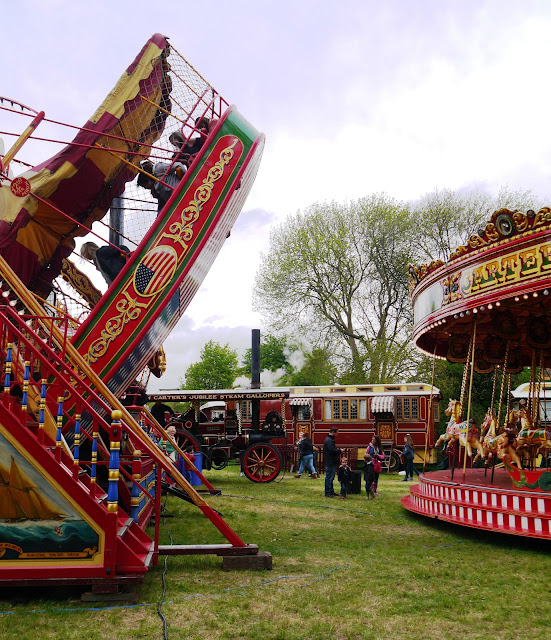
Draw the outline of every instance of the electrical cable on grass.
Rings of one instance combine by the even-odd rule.
[[[36,610],[0,611],[0,616],[5,615],[38,614],[62,612],[102,612],[111,610],[140,608],[157,606],[158,612],[161,604],[173,604],[177,605],[187,600],[199,598],[215,599],[233,591],[244,590],[266,585],[283,580],[294,580],[315,577],[311,574],[281,576],[253,584],[243,585],[224,589],[217,593],[211,594],[191,594],[178,601],[164,599],[166,592],[166,583],[163,583],[163,594],[160,603],[142,603],[127,605],[112,605],[101,607],[90,607],[47,609]],[[448,548],[466,542],[464,539],[440,545],[419,547],[406,553],[411,556],[428,550]],[[306,587],[330,576],[339,569],[350,568],[350,564],[336,566],[327,572],[306,583]],[[366,546],[366,550],[396,538],[403,538],[402,534],[388,536],[382,540],[377,540]],[[166,625],[166,621],[162,615],[165,640],[168,638]],[[173,542],[168,526],[167,528],[171,542]],[[165,574],[166,572],[166,561],[169,556],[165,556]],[[166,520],[164,523],[166,528]]]
[[[119,609],[128,609],[150,607],[158,607],[160,603],[140,603],[128,605],[112,605],[101,607],[85,607],[46,609],[36,610],[0,611],[0,616],[5,615],[37,614],[67,612],[78,612],[82,613],[91,612],[100,612]],[[187,600],[200,598],[213,599],[223,597],[226,593],[240,590],[244,590],[266,585],[283,580],[298,580],[313,577],[313,574],[302,574],[298,575],[287,575],[269,579],[258,583],[226,588],[217,593],[211,594],[203,594],[199,593],[186,596],[181,600],[164,600],[162,604],[172,604],[177,605],[182,603]],[[316,577],[315,582],[330,575],[339,567],[346,567],[350,565],[339,565],[322,576]]]
[[[168,628],[166,619],[162,611],[162,605],[166,602],[165,598],[167,589],[166,578],[168,567],[168,555],[165,555],[164,569],[162,575],[162,593],[160,602],[157,603],[157,614],[160,618],[163,624],[163,636],[164,640],[168,640]],[[171,546],[173,543],[173,539],[170,531],[166,523],[166,517],[163,517],[163,524],[168,534]],[[163,507],[166,511],[167,496],[166,494]]]

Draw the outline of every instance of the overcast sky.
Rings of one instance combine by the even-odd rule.
[[[151,34],[161,31],[187,60],[268,139],[258,178],[231,235],[184,318],[165,344],[169,366],[163,379],[151,379],[149,389],[175,387],[208,338],[242,351],[250,345],[251,328],[262,328],[261,318],[251,310],[251,290],[261,251],[267,250],[270,226],[316,201],[348,201],[382,190],[397,199],[414,200],[436,188],[480,188],[496,193],[501,185],[531,190],[540,198],[548,197],[551,154],[549,139],[549,34],[551,30],[551,0],[330,0],[227,1],[154,3],[141,1],[22,0],[2,3],[1,41],[2,51],[0,94],[46,112],[47,117],[77,125],[85,123]],[[56,151],[32,148],[25,159],[36,164]]]

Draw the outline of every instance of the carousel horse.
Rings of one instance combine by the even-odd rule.
[[[461,421],[462,406],[460,402],[454,399],[450,399],[447,409],[445,411],[446,415],[451,416],[444,435],[443,433],[435,444],[435,447],[439,446],[441,441],[452,441],[459,440],[460,444],[464,447],[469,457],[472,457],[472,448],[477,449],[477,457],[483,456],[483,449],[480,440],[480,433],[473,419],[468,426],[466,421]]]
[[[547,429],[543,427],[539,427],[534,426],[532,419],[526,408],[522,408],[518,413],[520,414],[521,428],[517,438],[518,444],[517,451],[522,452],[526,450],[530,457],[534,457],[541,453],[546,456],[551,447],[551,432]]]
[[[482,456],[478,452],[473,462],[476,463],[478,459],[482,459],[486,462],[490,460],[497,455],[498,451],[497,418],[494,408],[489,407],[481,426]]]
[[[482,444],[483,454],[476,456],[474,462],[481,457],[485,462],[489,462],[497,456],[500,460],[506,455],[521,469],[521,462],[516,452],[517,441],[516,440],[516,429],[515,424],[517,417],[515,412],[510,412],[506,426],[501,433],[497,434],[497,418],[494,409],[489,408],[481,426],[482,430]]]
[[[457,440],[460,434],[461,420],[461,402],[450,398],[448,406],[445,411],[445,414],[450,417],[445,433],[441,434],[434,446],[437,447],[443,442],[448,442]]]
[[[468,428],[465,421],[465,428],[462,427],[459,439],[460,444],[464,447],[469,457],[472,457],[472,448],[476,449],[477,453],[477,457],[483,455],[483,448],[480,439],[480,431],[476,425],[475,421],[471,419]]]
[[[501,461],[507,456],[520,468],[522,468],[522,463],[520,458],[517,453],[518,449],[517,431],[516,426],[508,423],[505,427],[503,432],[498,435],[498,449],[497,454]]]

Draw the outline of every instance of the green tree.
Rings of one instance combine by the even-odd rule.
[[[388,382],[415,378],[423,360],[410,341],[413,324],[407,278],[407,264],[447,258],[460,244],[465,244],[470,236],[485,228],[494,211],[504,207],[514,210],[539,209],[539,204],[530,191],[511,190],[504,186],[496,196],[478,191],[437,190],[424,196],[417,203],[401,203],[383,194],[376,194],[345,205],[334,203],[315,204],[303,211],[291,216],[282,224],[272,229],[268,252],[264,255],[257,275],[253,303],[255,309],[263,314],[266,325],[275,333],[284,331],[316,345],[331,344],[332,360],[340,372],[339,381],[343,383],[365,383]]]
[[[186,371],[185,378],[182,382],[181,389],[223,389],[232,388],[235,380],[238,374],[238,361],[237,352],[231,349],[228,344],[223,346],[216,342],[211,340],[205,344],[200,354],[201,358],[199,362],[190,365]]]
[[[315,386],[333,384],[337,381],[338,375],[337,367],[331,362],[331,354],[327,349],[319,347],[314,347],[309,353],[303,350],[304,362],[300,368],[285,376],[280,381],[281,383],[292,386]]]
[[[292,329],[315,344],[332,344],[332,350],[350,381],[357,382],[391,381],[406,376],[416,358],[410,340],[412,318],[407,281],[407,265],[416,255],[410,239],[415,222],[407,206],[383,194],[361,199],[348,205],[331,204],[315,204],[272,230],[268,254],[264,254],[256,279],[254,307],[262,313],[268,325],[275,330]]]
[[[282,369],[285,373],[289,373],[293,370],[288,360],[289,353],[298,348],[287,341],[289,340],[285,337],[277,337],[269,334],[265,336],[261,336],[260,349],[260,369],[275,372]],[[251,376],[251,348],[246,350],[242,360],[242,367],[240,371],[243,375]]]

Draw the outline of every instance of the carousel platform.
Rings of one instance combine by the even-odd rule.
[[[402,498],[401,503],[407,510],[425,516],[473,528],[534,538],[551,539],[551,493],[536,491],[517,490],[512,487],[511,478],[504,469],[495,469],[492,482],[490,469],[486,474],[484,469],[467,469],[464,477],[462,468],[456,469],[452,480],[451,470],[439,471],[422,474],[419,478],[419,483],[411,486],[409,495]]]

